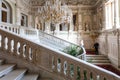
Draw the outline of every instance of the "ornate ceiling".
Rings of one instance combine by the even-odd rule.
[[[61,0],[62,2],[67,4],[70,5],[75,5],[79,4],[82,5],[80,4],[85,5],[95,5],[98,0]],[[30,3],[31,5],[36,6],[40,6],[44,4],[46,0],[23,0]]]

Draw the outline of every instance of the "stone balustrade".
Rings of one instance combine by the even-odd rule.
[[[0,22],[0,28],[4,29],[11,32],[22,35],[38,35],[38,30],[34,29],[35,28],[30,28],[18,25],[16,25],[8,23]]]
[[[38,30],[33,28],[24,27],[20,27],[20,35],[33,35],[31,36],[35,35],[38,36]]]
[[[61,76],[59,77],[63,77],[66,80],[110,80],[120,80],[120,76],[118,76],[115,74],[104,69],[103,69],[91,64],[79,59],[64,53],[58,50],[56,50],[52,48],[46,46],[40,45],[40,44],[23,38],[19,35],[13,34],[2,29],[0,29],[0,49],[3,51],[7,52],[9,54],[16,56],[21,57],[21,59],[24,59],[31,63],[32,63],[37,66],[51,73],[51,74],[55,74]],[[57,80],[59,80],[58,78]]]
[[[1,22],[0,26],[1,28],[14,33],[17,34],[21,35],[22,37],[30,39],[35,41],[40,42],[46,45],[54,48],[58,50],[63,51],[63,49],[64,49],[68,46],[75,45],[80,46],[76,44],[74,44],[72,43],[62,39],[54,36],[46,33],[42,31],[38,31],[37,29],[25,27],[11,24],[7,23],[5,23]],[[82,56],[78,58],[85,60],[86,53],[78,56]]]
[[[45,40],[48,42],[49,42],[54,45],[60,49],[62,49],[62,50],[66,47],[72,45],[74,45],[79,46],[79,45],[72,43],[62,39],[49,34],[42,31],[39,31],[39,36],[40,40],[46,41]]]
[[[17,34],[21,33],[20,32],[20,26],[12,24],[1,22],[0,23],[0,28],[5,29],[11,32],[13,32]]]

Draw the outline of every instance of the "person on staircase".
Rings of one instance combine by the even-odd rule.
[[[100,54],[99,53],[98,48],[99,50],[99,43],[97,41],[95,44],[94,42],[94,47],[96,55]]]

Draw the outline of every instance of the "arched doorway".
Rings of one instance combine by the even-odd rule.
[[[12,11],[10,6],[7,2],[3,0],[0,4],[2,5],[0,11],[1,9],[1,22],[12,23]]]

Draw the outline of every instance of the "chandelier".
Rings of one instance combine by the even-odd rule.
[[[38,8],[38,12],[40,17],[39,17],[41,21],[47,22],[51,22],[53,24],[57,24],[65,22],[65,23],[69,23],[71,21],[72,13],[71,8],[70,10],[66,4],[62,4],[60,0],[49,0],[47,1],[46,1],[44,6],[40,6],[42,7]]]

